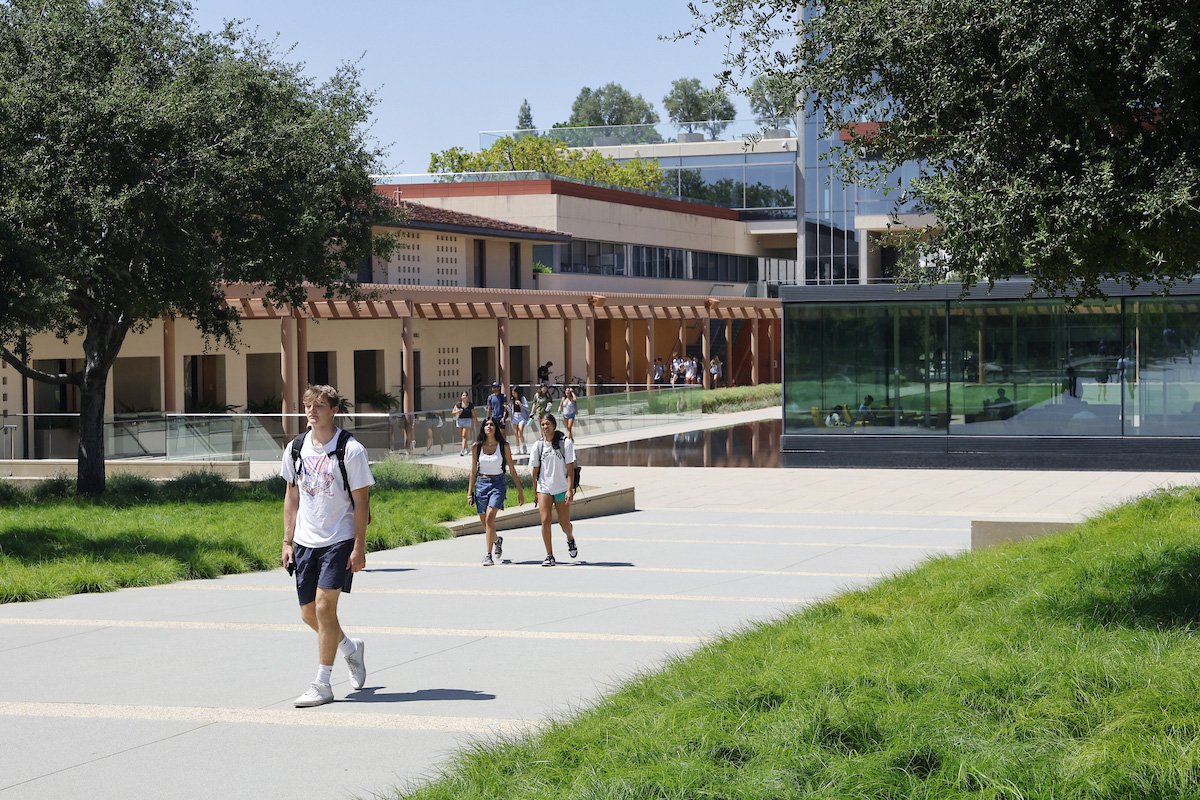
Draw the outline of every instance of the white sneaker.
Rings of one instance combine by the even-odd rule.
[[[333,701],[333,693],[330,685],[316,682],[313,682],[310,686],[309,690],[294,701],[294,706],[300,708],[313,707],[329,703]]]
[[[351,685],[356,690],[362,689],[365,683],[366,673],[364,658],[365,645],[361,639],[350,639],[356,648],[353,654],[345,656],[345,659],[350,671]]]
[[[493,557],[491,553],[487,553],[482,560],[482,566],[490,566],[494,565]]]

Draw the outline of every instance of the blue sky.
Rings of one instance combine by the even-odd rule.
[[[529,101],[538,128],[569,119],[571,104],[583,86],[595,88],[614,81],[653,103],[663,122],[667,117],[661,101],[675,79],[694,76],[710,87],[720,66],[725,44],[721,35],[708,37],[700,43],[660,41],[657,37],[689,25],[687,0],[607,0],[603,3],[550,2],[527,0],[506,3],[469,0],[447,3],[400,0],[287,0],[193,0],[194,19],[201,29],[218,30],[226,19],[242,19],[264,39],[277,40],[282,47],[295,46],[289,60],[305,62],[307,74],[319,80],[328,77],[341,62],[360,60],[365,85],[379,95],[372,132],[388,153],[384,166],[391,172],[425,172],[430,154],[455,145],[477,151],[479,131],[512,129],[523,98]],[[734,98],[741,118],[750,116],[745,98]]]

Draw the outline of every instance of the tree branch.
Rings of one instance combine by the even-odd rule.
[[[5,347],[0,347],[0,357],[12,366],[25,377],[42,382],[55,385],[80,385],[82,378],[82,371],[56,374],[48,373],[29,367],[22,362]]]

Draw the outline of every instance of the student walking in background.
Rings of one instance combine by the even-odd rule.
[[[525,454],[527,451],[525,443],[525,428],[530,419],[530,408],[529,401],[521,393],[519,389],[514,389],[514,394],[512,400],[512,417],[518,454]]]
[[[577,412],[577,400],[573,387],[567,387],[564,395],[559,404],[559,410],[565,426],[567,438],[574,442],[573,427]]]
[[[341,592],[350,593],[353,575],[365,567],[365,535],[370,517],[369,487],[374,484],[365,447],[333,423],[340,398],[333,386],[309,386],[302,399],[310,429],[284,451],[280,475],[285,479],[284,528],[281,555],[282,566],[294,573],[302,620],[318,634],[318,672],[308,691],[294,700],[295,707],[310,707],[332,702],[331,673],[335,656],[340,652],[349,666],[351,686],[356,690],[363,688],[366,676],[363,640],[347,638],[340,625],[337,609]]]
[[[485,530],[486,552],[482,562],[484,566],[494,565],[493,550],[496,559],[501,558],[503,539],[496,534],[496,514],[503,509],[507,491],[506,467],[517,487],[519,506],[524,503],[523,488],[512,458],[511,450],[493,418],[488,418],[483,424],[472,449],[472,463],[467,502],[475,506]]]
[[[468,443],[473,423],[474,405],[469,398],[468,391],[461,392],[460,398],[452,410],[460,436],[461,443],[460,456],[465,456],[468,452]]]
[[[570,504],[573,500],[575,455],[573,442],[558,431],[554,415],[547,413],[540,421],[541,438],[531,449],[529,465],[532,471],[540,517],[542,536],[546,552],[542,567],[556,566],[551,537],[552,514],[556,509],[560,526],[567,538],[568,552],[571,558],[577,557],[578,551],[573,535],[573,527],[570,521]]]
[[[539,385],[533,401],[533,419],[539,420],[547,414],[552,400],[549,394],[548,389],[545,385]]]

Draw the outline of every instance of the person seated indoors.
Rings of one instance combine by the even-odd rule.
[[[832,408],[825,421],[826,427],[847,427],[853,424],[853,420],[843,405],[837,405]]]
[[[991,403],[991,411],[1001,419],[1010,419],[1014,414],[1014,405],[1010,398],[1006,395],[1006,390],[1000,387],[997,392],[997,399]]]
[[[858,421],[865,425],[869,422],[875,421],[876,414],[871,410],[871,405],[874,401],[874,397],[868,394],[860,405],[858,412]]]

